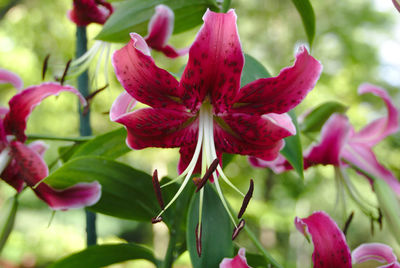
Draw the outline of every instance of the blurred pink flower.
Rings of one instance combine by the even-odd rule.
[[[168,57],[173,58],[187,54],[189,52],[189,48],[178,50],[171,46],[167,44],[169,39],[172,34],[174,25],[174,14],[172,10],[167,6],[162,4],[155,7],[155,13],[152,17],[148,25],[148,35],[144,39],[148,46],[163,53]]]
[[[379,118],[371,122],[358,132],[356,132],[345,115],[335,114],[330,117],[321,130],[321,141],[317,144],[310,147],[304,154],[304,168],[319,164],[346,167],[345,161],[365,171],[369,174],[382,179],[387,182],[399,197],[400,195],[400,184],[398,180],[391,172],[378,162],[371,148],[388,136],[399,130],[399,112],[395,107],[390,97],[385,90],[376,86],[369,84],[362,84],[358,90],[359,94],[371,93],[379,97],[385,102],[388,112],[387,116]],[[289,163],[285,160],[283,156],[279,156],[275,161],[271,162],[253,158],[249,161],[255,165],[261,167],[271,167],[277,174],[292,168]]]
[[[68,12],[68,16],[70,20],[79,26],[86,26],[91,23],[104,24],[108,18],[113,12],[113,8],[111,4],[104,0],[73,0],[73,9]]]
[[[352,254],[351,254],[344,235],[337,225],[330,217],[328,214],[322,211],[318,211],[306,218],[295,218],[295,226],[310,242],[309,235],[311,235],[312,242],[314,245],[314,251],[312,257],[315,268],[335,268],[339,267],[344,268],[352,268],[352,263],[356,264],[371,260],[375,260],[386,264],[378,267],[396,268],[400,268],[400,265],[397,261],[397,259],[390,247],[384,244],[376,243],[369,243],[363,244],[354,250]]]
[[[40,85],[29,87],[15,95],[9,102],[9,109],[4,107],[0,108],[0,168],[1,178],[13,187],[19,192],[22,190],[25,185],[31,187],[37,196],[48,204],[53,210],[65,210],[71,208],[76,208],[93,205],[99,200],[101,192],[101,187],[98,182],[88,183],[80,183],[65,189],[55,189],[41,181],[48,176],[48,168],[42,157],[47,147],[43,142],[38,141],[25,145],[26,138],[25,131],[28,117],[34,108],[45,98],[49,96],[56,95],[64,91],[72,92],[78,96],[83,104],[86,102],[77,90],[69,86],[62,86],[56,83],[44,83]],[[9,76],[8,82],[15,83],[14,77]],[[3,80],[7,82],[7,78]]]

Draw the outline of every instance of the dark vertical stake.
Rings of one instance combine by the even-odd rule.
[[[96,214],[87,210],[86,211],[86,223],[87,241],[87,245],[95,245],[97,241],[96,226]],[[76,41],[76,58],[78,58],[84,54],[87,50],[87,45],[86,26],[77,26]],[[83,114],[83,109],[79,102],[80,130],[80,136],[88,136],[92,135],[92,132],[90,124],[90,111],[88,108],[87,113]],[[78,89],[85,98],[89,95],[89,82],[88,71],[84,71],[78,78]]]

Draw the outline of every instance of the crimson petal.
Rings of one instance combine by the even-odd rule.
[[[346,238],[335,222],[323,211],[315,212],[307,218],[301,219],[297,217],[295,219],[296,228],[307,238],[309,233],[311,235],[314,246],[314,251],[312,256],[314,264],[314,268],[351,268],[351,257],[349,248],[346,242]]]
[[[165,148],[178,147],[194,144],[196,142],[198,134],[198,119],[192,116],[192,114],[163,108],[143,108],[117,117],[115,121],[122,124],[126,127],[128,132],[127,141],[128,146],[133,149],[140,149],[148,147],[161,147]]]
[[[113,8],[111,4],[103,0],[73,0],[73,9],[68,12],[69,19],[79,26],[85,26],[92,23],[104,24],[108,18],[113,12]]]
[[[112,59],[113,64],[117,78],[126,91],[134,98],[139,101],[155,108],[166,108],[178,110],[185,110],[185,106],[181,102],[181,93],[178,87],[178,81],[170,74],[166,71],[157,67],[149,53],[149,49],[146,43],[140,35],[136,34],[131,34],[132,38],[128,44],[114,53]]]
[[[204,23],[189,51],[189,60],[182,76],[180,86],[184,93],[184,101],[187,107],[195,111],[208,94],[211,98],[211,100],[215,113],[223,112],[230,106],[240,87],[240,79],[244,61],[243,55],[237,30],[236,21],[237,16],[233,10],[228,11],[228,13],[215,13],[208,10],[203,17]]]
[[[292,67],[284,68],[277,77],[259,79],[248,84],[240,89],[239,93],[235,99],[232,109],[233,112],[240,112],[257,114],[274,113],[284,113],[298,105],[315,85],[319,77],[322,70],[322,65],[308,53],[305,47],[301,47],[296,56],[296,61]]]
[[[92,205],[99,200],[101,192],[101,187],[98,182],[86,183],[80,183],[65,189],[55,189],[41,181],[48,176],[48,167],[38,153],[34,149],[38,149],[37,144],[32,145],[33,149],[28,147],[18,141],[13,141],[10,146],[12,154],[18,166],[19,173],[18,176],[23,179],[28,186],[32,187],[36,195],[50,206],[53,210],[65,210],[71,208],[78,208]]]
[[[228,258],[224,258],[220,264],[219,268],[251,268],[247,263],[247,261],[245,255],[245,250],[244,248],[240,248],[237,255],[233,258],[232,259]]]
[[[4,124],[5,130],[8,135],[15,135],[19,141],[23,142],[26,140],[25,131],[27,118],[35,107],[40,104],[42,100],[49,96],[56,95],[64,91],[68,91],[73,93],[77,95],[80,99],[82,104],[86,104],[86,102],[82,95],[74,88],[70,86],[63,86],[59,84],[55,83],[44,83],[37,86],[33,86],[26,89],[15,95],[9,102],[10,110],[6,115],[4,119]]]

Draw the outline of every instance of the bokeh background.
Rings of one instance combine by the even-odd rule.
[[[389,0],[340,0],[313,1],[317,27],[312,53],[324,66],[323,73],[316,87],[296,110],[297,115],[326,101],[338,101],[349,107],[347,114],[357,129],[374,119],[386,113],[384,105],[377,98],[357,95],[357,87],[364,82],[374,83],[388,90],[398,108],[400,103],[400,15]],[[293,172],[277,176],[267,169],[257,169],[250,166],[245,157],[237,156],[225,168],[225,172],[242,191],[247,191],[249,178],[253,178],[255,182],[255,194],[247,211],[247,224],[256,232],[266,249],[285,267],[311,267],[312,246],[295,230],[293,222],[295,216],[305,217],[317,210],[326,210],[342,227],[345,219],[336,201],[333,167],[318,167],[306,171],[304,181]],[[59,75],[68,60],[74,57],[75,27],[66,17],[67,10],[71,8],[72,0],[0,0],[0,67],[14,71],[21,76],[26,86],[40,84],[43,61],[47,54],[51,54],[46,80],[52,80],[54,75]],[[0,267],[43,267],[55,260],[85,247],[84,212],[80,210],[53,213],[46,205],[38,200],[31,191],[27,189],[22,195],[15,228],[0,257]],[[238,28],[244,51],[262,62],[272,75],[277,75],[280,69],[293,63],[296,48],[307,41],[300,17],[291,1],[267,0],[233,0],[232,4],[238,15]],[[28,133],[67,136],[78,136],[77,100],[67,93],[45,100],[33,113],[28,122]],[[125,241],[133,241],[154,247],[157,257],[163,258],[168,239],[168,231],[162,224],[154,225],[118,219],[98,214],[99,243]],[[179,155],[177,149],[147,149],[130,153],[119,160],[150,173],[156,168],[163,175],[175,176]],[[346,205],[346,213],[355,212],[355,217],[348,231],[347,239],[352,249],[364,242],[382,242],[391,245],[400,257],[400,248],[383,224],[382,231],[376,226],[372,235],[369,219],[348,199]],[[120,127],[110,121],[107,114],[113,101],[123,89],[115,78],[110,63],[108,75],[110,86],[93,100],[91,118],[95,135]],[[400,134],[388,138],[375,148],[378,159],[400,178]],[[188,59],[169,60],[159,53],[153,52],[156,63],[174,73],[178,72]],[[197,33],[198,28],[172,37],[171,43],[179,48],[189,46]],[[351,171],[351,178],[366,198],[376,201],[367,181]],[[69,143],[52,141],[45,157],[48,164],[54,164],[53,169],[57,168],[57,148]],[[15,191],[4,183],[0,183],[0,204],[3,208]],[[0,85],[0,103],[5,106],[15,91],[7,85]],[[149,262],[136,261],[116,265],[112,267],[153,267]],[[233,207],[239,207],[241,203],[239,196],[225,188],[229,200]],[[237,241],[238,245],[246,247],[249,252],[257,251],[243,234]],[[178,260],[175,267],[190,267],[189,255],[185,253]],[[301,136],[304,149],[320,135]],[[102,27],[92,24],[89,28],[89,38],[93,39]],[[101,72],[96,83],[102,86],[106,81]],[[119,48],[124,44],[112,44],[112,50]],[[95,71],[96,64],[92,64],[91,73]],[[68,84],[75,84],[75,80],[68,80]]]

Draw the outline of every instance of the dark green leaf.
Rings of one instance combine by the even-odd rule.
[[[251,253],[246,251],[246,257],[248,265],[254,268],[261,267],[268,267],[268,264],[266,260],[265,261],[265,257],[259,254]]]
[[[130,151],[125,142],[127,132],[124,127],[98,136],[93,139],[87,142],[80,146],[78,150],[74,153],[72,157],[75,158],[80,156],[91,155],[96,155],[113,159],[118,157]]]
[[[203,212],[202,217],[202,253],[200,259],[198,256],[196,246],[196,241],[195,230],[198,223],[199,209],[199,193],[197,193],[191,202],[188,215],[187,240],[188,248],[192,262],[193,267],[197,268],[202,267],[218,267],[223,258],[233,256],[233,244],[231,238],[233,230],[230,219],[223,206],[217,194],[208,183],[204,188]]]
[[[310,112],[305,118],[303,122],[300,127],[300,129],[304,132],[312,132],[319,131],[323,125],[333,113],[344,113],[347,109],[347,107],[342,104],[338,102],[333,101],[329,101],[322,104],[317,107]]]
[[[315,36],[315,15],[311,4],[309,0],[292,0],[301,17],[307,36],[310,47],[311,47]]]
[[[304,178],[303,169],[304,171],[303,161],[302,148],[300,140],[299,132],[299,128],[297,122],[296,116],[293,110],[288,112],[288,113],[291,117],[293,122],[296,127],[296,131],[297,131],[296,135],[290,136],[286,138],[285,139],[285,147],[281,150],[282,155],[286,158],[293,167],[294,169],[299,175],[302,179]]]
[[[119,5],[113,14],[107,21],[102,30],[96,38],[104,41],[115,42],[127,42],[129,39],[129,33],[135,32],[143,36],[147,34],[148,23],[155,11],[155,6],[159,4],[164,4],[170,7],[175,12],[175,22],[174,33],[179,33],[190,29],[202,23],[202,16],[208,8],[215,10],[218,8],[214,0],[148,0],[144,1],[140,0],[127,0]]]
[[[1,212],[0,223],[0,252],[1,252],[14,226],[17,211],[18,207],[18,196],[16,195],[10,200],[3,204],[3,207]]]
[[[151,250],[143,246],[132,243],[122,244],[98,245],[92,246],[77,253],[68,256],[48,266],[48,268],[67,268],[76,267],[95,268],[102,267],[113,264],[129,260],[144,259],[157,264],[159,261],[155,259],[155,258]]]
[[[60,146],[58,149],[59,157],[64,163],[68,161],[79,148],[81,145],[82,147],[82,143],[73,143],[75,144],[64,146]]]
[[[251,82],[260,78],[266,78],[271,77],[271,76],[264,66],[251,56],[247,54],[244,54],[245,58],[245,62],[242,73],[241,82],[241,87]]]
[[[225,167],[233,160],[236,155],[234,154],[232,154],[224,153],[222,157],[222,163],[224,167]]]
[[[160,210],[154,193],[151,176],[143,172],[121,163],[96,156],[88,156],[73,159],[68,162],[49,176],[45,181],[56,188],[64,188],[80,182],[87,182],[98,181],[102,187],[102,195],[100,201],[88,209],[116,217],[149,222]],[[174,191],[174,186],[170,186],[163,190],[164,198],[169,201],[171,193],[168,191]],[[168,213],[165,218],[166,223],[168,223]]]

